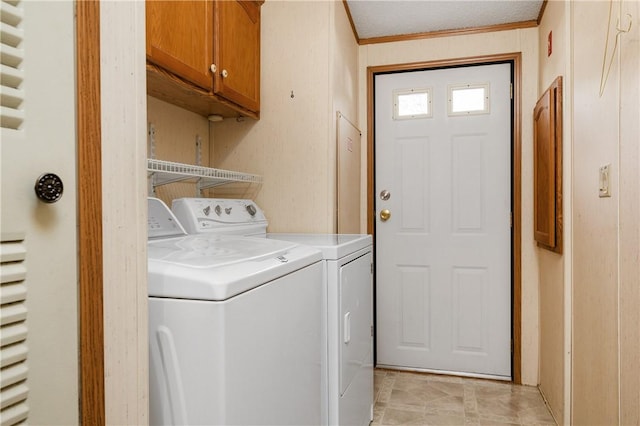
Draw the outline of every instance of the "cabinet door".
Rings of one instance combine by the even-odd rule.
[[[217,69],[214,80],[214,93],[251,111],[258,112],[260,102],[260,6],[262,2],[258,1],[215,1],[214,20],[215,18],[214,56]]]
[[[534,110],[534,195],[535,203],[534,228],[536,241],[552,248],[555,242],[555,192],[554,177],[555,151],[553,147],[555,126],[553,126],[552,95],[548,90],[538,102]]]
[[[540,247],[562,253],[562,219],[563,215],[562,208],[562,80],[559,76],[538,101],[534,109],[534,237]]]
[[[207,90],[212,90],[212,79],[210,67],[213,62],[213,10],[211,1],[168,1],[146,0],[146,46],[147,60],[161,67],[179,77]]]

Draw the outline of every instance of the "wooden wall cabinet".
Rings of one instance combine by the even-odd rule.
[[[218,68],[214,78],[214,93],[240,105],[252,111],[259,111],[260,99],[260,3],[253,1],[223,1],[214,1],[214,62]]]
[[[547,90],[538,101],[534,109],[534,236],[538,246],[562,254],[563,242],[562,179],[562,77],[558,77]]]
[[[147,90],[150,95],[205,116],[214,114],[226,117],[245,116],[259,119],[260,99],[260,8],[263,1],[249,0],[240,1],[210,0],[180,1],[146,0],[146,13]]]
[[[213,85],[210,67],[213,62],[213,4],[208,1],[160,1],[148,0],[146,4],[146,48],[147,60],[180,78],[206,90],[211,90]]]

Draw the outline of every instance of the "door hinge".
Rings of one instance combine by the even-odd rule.
[[[511,211],[509,215],[509,220],[510,226],[512,229],[513,225],[513,214]]]
[[[514,352],[514,346],[513,339],[511,339],[510,344],[510,348],[512,355]]]
[[[513,99],[513,83],[510,83],[510,99]]]
[[[374,265],[372,262],[370,265],[370,270],[371,274],[374,274]]]
[[[370,328],[371,332],[371,337],[374,337],[374,327],[372,324]]]

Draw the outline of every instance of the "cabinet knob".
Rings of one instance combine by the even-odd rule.
[[[221,74],[223,78],[227,78],[228,76],[228,71],[225,69],[223,69],[221,73]]]
[[[217,68],[215,64],[211,64],[210,68],[211,72],[215,73],[217,70]]]

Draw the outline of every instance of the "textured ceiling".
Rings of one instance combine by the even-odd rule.
[[[359,39],[401,35],[449,30],[454,30],[537,20],[544,0],[450,0],[446,1],[434,0],[346,0],[348,5]]]

